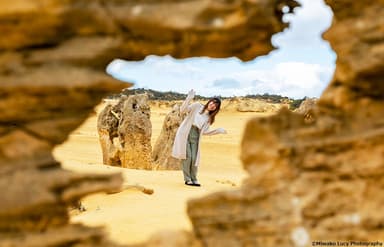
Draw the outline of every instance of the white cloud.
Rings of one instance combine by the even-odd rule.
[[[120,59],[115,59],[108,65],[106,69],[107,73],[113,75],[117,75],[121,73],[125,63],[125,61]]]
[[[286,29],[282,32],[273,36],[272,42],[275,46],[280,48],[289,47],[317,46],[324,42],[321,38],[321,34],[330,26],[332,19],[332,11],[329,6],[324,4],[323,0],[298,0],[302,5],[302,7],[295,8],[294,14],[285,14],[283,19],[290,22],[290,28]]]
[[[238,87],[225,88],[221,87],[220,92],[225,96],[255,94],[265,94],[263,93],[275,94],[297,98],[302,98],[306,96],[313,97],[318,97],[325,87],[324,79],[328,80],[332,77],[333,68],[321,66],[317,64],[310,64],[295,62],[278,63],[276,66],[270,69],[252,69],[240,72],[236,72],[227,76],[227,81],[232,80],[239,83]],[[217,95],[218,85],[213,84],[206,87],[206,91],[211,95]]]

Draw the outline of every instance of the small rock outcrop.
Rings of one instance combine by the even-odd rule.
[[[97,129],[103,157],[103,164],[115,166],[121,166],[120,153],[122,149],[120,142],[118,133],[118,129],[122,114],[123,104],[128,97],[124,96],[119,99],[117,103],[104,103],[106,104],[103,110],[101,110],[98,116]]]
[[[161,132],[157,140],[153,150],[152,157],[157,169],[164,170],[180,170],[181,166],[180,160],[173,158],[171,155],[173,145],[175,136],[178,128],[185,116],[185,114],[181,114],[179,109],[180,105],[175,104],[171,112],[166,115],[162,128]]]
[[[318,99],[314,98],[305,98],[300,104],[298,108],[293,111],[304,115],[305,115],[309,112],[315,109]]]
[[[152,152],[151,141],[152,126],[150,120],[150,108],[148,104],[148,96],[145,94],[139,95],[121,96],[119,102],[115,105],[108,104],[101,112],[98,117],[98,122],[97,127],[103,155],[103,160],[104,164],[124,167],[128,168],[145,169],[153,169],[151,153]]]
[[[304,117],[305,121],[310,122],[315,121],[315,113],[318,99],[314,98],[307,98],[303,100],[298,108],[293,111],[301,114],[305,116]]]

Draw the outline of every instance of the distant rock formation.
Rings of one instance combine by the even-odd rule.
[[[237,107],[237,111],[242,112],[266,112],[264,113],[273,112],[277,112],[281,107],[281,105],[277,104],[268,103],[258,100],[254,100],[250,99],[248,100],[242,100]]]
[[[180,160],[176,159],[171,156],[172,149],[176,132],[178,128],[185,116],[185,114],[181,114],[179,109],[180,105],[175,104],[171,112],[166,115],[161,132],[157,140],[153,150],[152,156],[155,163],[157,169],[166,170],[181,170],[181,164]]]
[[[148,104],[148,97],[146,94],[138,95],[122,96],[116,105],[109,104],[99,113],[97,127],[103,155],[103,160],[104,164],[124,167],[128,168],[147,169],[153,169],[151,154],[151,141],[152,126],[150,120],[150,108]]]
[[[223,100],[222,105],[223,105],[222,110],[225,111],[250,112],[269,113],[273,113],[278,111],[284,104],[280,103],[270,103],[263,100],[249,98],[243,97],[235,97],[228,100]]]
[[[313,110],[316,106],[318,99],[314,98],[305,98],[300,104],[298,108],[293,111],[304,115],[308,113],[309,111]]]
[[[316,106],[318,99],[314,98],[307,98],[303,100],[298,108],[293,111],[304,115],[304,117],[305,121],[310,122],[316,121],[314,120],[315,116]]]
[[[125,100],[129,97],[125,96],[115,102],[106,103],[106,104],[103,110],[101,110],[98,116],[97,127],[99,139],[103,156],[103,164],[115,166],[121,166],[120,153],[122,149],[119,138],[118,131],[119,124],[122,116],[122,111]]]

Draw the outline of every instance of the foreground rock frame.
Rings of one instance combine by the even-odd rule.
[[[4,34],[0,39],[1,122],[0,129],[0,188],[4,193],[0,211],[0,244],[6,246],[106,246],[114,244],[106,240],[102,230],[69,224],[67,207],[89,193],[104,191],[114,191],[120,187],[122,180],[121,175],[80,175],[62,170],[51,154],[53,147],[65,141],[69,133],[82,123],[102,97],[127,86],[106,75],[103,71],[112,58],[141,59],[150,54],[171,54],[176,57],[200,56],[225,57],[235,55],[246,61],[271,50],[270,37],[284,28],[281,19],[283,6],[288,5],[291,9],[298,5],[293,1],[210,1],[205,4],[201,1],[165,2],[156,3],[152,1],[128,2],[117,1],[63,2],[52,0],[24,4],[0,3],[0,28]],[[384,9],[382,0],[359,2],[348,0],[335,1],[327,0],[334,13],[334,23],[325,36],[338,55],[336,71],[333,80],[320,99],[311,122],[304,121],[302,115],[284,111],[269,119],[255,119],[248,123],[242,145],[242,160],[250,175],[238,192],[223,192],[189,202],[188,209],[194,228],[194,235],[187,233],[181,243],[228,246],[308,246],[311,240],[352,239],[366,240],[384,239],[382,214],[380,210],[382,202],[383,138],[383,48]],[[147,243],[168,243],[160,237]],[[168,7],[167,19],[158,9]],[[192,10],[186,18],[183,9]]]

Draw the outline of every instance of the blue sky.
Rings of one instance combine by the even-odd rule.
[[[330,25],[332,20],[332,10],[324,4],[323,0],[297,0],[302,4],[302,8],[296,8],[294,15],[286,14],[283,19],[291,23],[290,27],[272,37],[272,44],[278,48],[267,55],[259,57],[252,61],[243,62],[236,58],[216,59],[205,57],[197,57],[185,59],[175,59],[170,56],[161,57],[152,55],[146,57],[143,61],[135,62],[116,59],[107,67],[107,72],[117,79],[135,83],[135,87],[149,88],[161,91],[173,91],[185,93],[192,88],[196,90],[197,94],[208,96],[218,95],[227,96],[240,96],[248,94],[277,94],[293,98],[314,97],[319,97],[331,79],[335,68],[336,56],[326,41],[322,40],[321,35]]]

